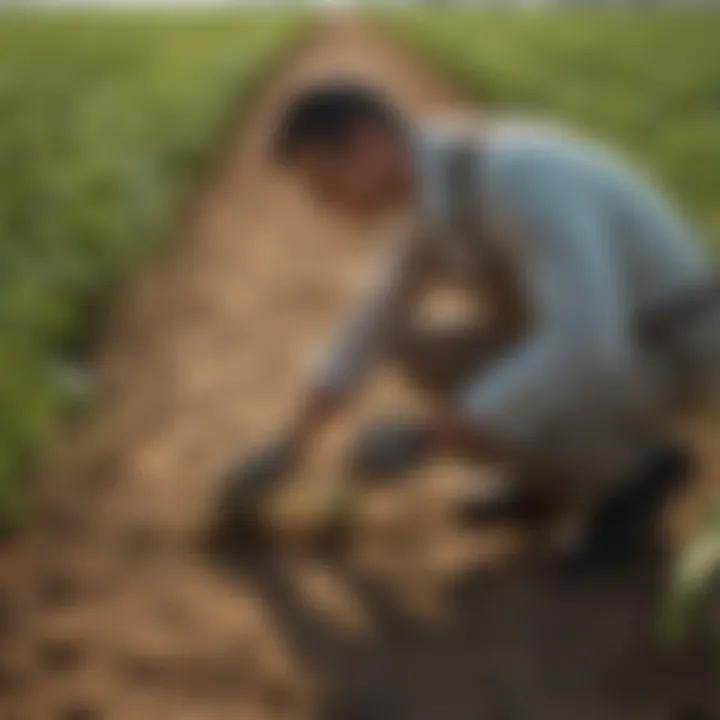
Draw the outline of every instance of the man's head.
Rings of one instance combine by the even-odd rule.
[[[404,204],[412,196],[413,172],[409,131],[402,117],[380,92],[352,83],[321,84],[300,92],[285,108],[274,138],[274,151],[277,158],[308,183],[315,196],[335,209],[363,218],[371,218]]]

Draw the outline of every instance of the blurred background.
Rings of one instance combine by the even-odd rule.
[[[276,512],[284,547],[277,555],[251,554],[227,572],[203,557],[195,542],[217,473],[237,449],[277,419],[303,374],[307,357],[351,296],[368,258],[349,230],[313,213],[266,167],[265,142],[277,110],[293,85],[317,73],[347,72],[384,86],[404,105],[418,114],[446,107],[480,107],[560,118],[623,149],[678,200],[713,253],[720,251],[720,12],[716,0],[416,2],[233,2],[110,0],[75,2],[0,2],[0,517],[5,540],[0,552],[0,718],[47,720],[314,717],[363,718],[682,720],[720,718],[719,610],[709,599],[720,560],[720,521],[716,508],[718,457],[716,425],[697,429],[708,476],[689,510],[679,510],[677,550],[670,561],[649,562],[626,578],[568,586],[517,564],[523,541],[505,532],[462,539],[434,515],[445,471],[411,495],[367,501],[366,525],[357,530],[356,553],[389,560],[370,585],[354,559],[310,560],[301,553],[307,524],[342,482],[329,450]]]

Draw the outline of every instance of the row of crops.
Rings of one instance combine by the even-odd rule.
[[[393,29],[448,73],[470,96],[478,98],[483,104],[544,114],[570,121],[582,129],[609,139],[629,151],[667,186],[693,214],[709,237],[720,237],[720,15],[710,11],[661,11],[599,10],[573,11],[564,10],[525,13],[415,10],[389,16]]]
[[[93,327],[100,319],[106,296],[129,269],[156,247],[189,183],[212,150],[225,124],[238,110],[244,98],[303,25],[292,15],[113,14],[90,15],[81,12],[25,14],[0,14],[0,304],[0,515],[13,517],[17,477],[47,435],[65,400],[79,387],[71,370]]]

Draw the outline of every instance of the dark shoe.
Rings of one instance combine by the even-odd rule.
[[[623,566],[652,544],[661,514],[674,495],[686,485],[694,465],[692,452],[681,446],[667,445],[654,452],[643,469],[631,485],[609,498],[596,509],[591,518],[588,530],[578,546],[564,558],[564,564],[570,569],[599,569]]]
[[[321,720],[400,720],[409,717],[391,688],[372,686],[367,688],[355,688],[337,691],[326,700],[320,714]]]
[[[355,478],[378,480],[394,478],[417,467],[430,457],[430,435],[427,423],[421,420],[398,417],[392,417],[375,422],[360,432],[349,454],[349,470]]]

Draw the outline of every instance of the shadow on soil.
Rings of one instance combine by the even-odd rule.
[[[223,567],[258,591],[300,660],[319,683],[325,696],[321,720],[717,720],[720,716],[720,656],[701,642],[688,643],[682,650],[663,648],[657,633],[658,603],[667,560],[658,551],[619,574],[601,576],[568,576],[533,562],[520,562],[498,569],[475,571],[460,579],[451,590],[451,620],[439,627],[415,619],[394,602],[387,586],[352,568],[348,560],[336,554],[322,561],[370,611],[375,631],[369,636],[350,638],[338,631],[323,611],[304,600],[282,562],[263,551],[243,554],[223,554]]]

